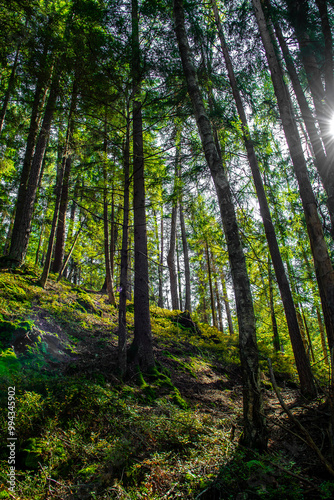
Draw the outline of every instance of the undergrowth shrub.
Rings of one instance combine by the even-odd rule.
[[[102,365],[101,370],[89,376],[87,367],[79,362],[63,375],[49,366],[42,337],[17,357],[9,345],[5,345],[0,355],[0,421],[0,484],[6,484],[6,424],[6,392],[9,382],[17,387],[17,409],[16,424],[18,439],[17,474],[17,496],[22,499],[44,500],[48,497],[57,499],[150,499],[175,498],[212,500],[211,492],[227,498],[302,498],[302,489],[297,479],[275,469],[275,461],[259,455],[246,455],[235,447],[233,422],[241,420],[242,407],[236,404],[241,392],[230,390],[239,367],[233,366],[230,374],[224,367],[239,364],[238,341],[236,336],[224,335],[208,325],[200,324],[197,333],[173,321],[176,313],[152,306],[152,329],[162,362],[149,374],[137,373],[137,379],[122,383]],[[65,282],[57,284],[50,281],[48,289],[42,290],[22,275],[0,275],[0,321],[4,323],[3,340],[8,343],[19,325],[27,330],[35,328],[30,320],[23,324],[23,319],[30,318],[32,303],[43,311],[45,321],[61,327],[73,344],[82,340],[97,351],[97,344],[103,348],[112,337],[112,331],[117,325],[117,310],[105,303],[105,299],[86,292],[79,287],[75,289]],[[186,401],[172,381],[176,372],[193,384],[199,380],[202,374],[216,369],[227,381],[226,418],[218,401],[203,404]],[[290,359],[280,355],[273,359],[277,370],[289,370]],[[327,480],[321,487],[323,495],[318,498],[331,498],[333,487]],[[133,329],[133,303],[127,306],[130,337]],[[270,348],[260,345],[263,369]],[[5,490],[0,488],[0,498],[10,498]],[[210,483],[220,470],[220,475],[211,487]]]

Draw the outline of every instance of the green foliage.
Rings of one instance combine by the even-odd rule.
[[[199,333],[180,327],[172,319],[175,313],[153,306],[151,311],[154,336],[159,344],[159,361],[149,373],[137,372],[137,381],[118,381],[109,360],[107,368],[100,367],[99,358],[89,366],[89,361],[99,345],[104,346],[116,338],[109,332],[117,320],[117,312],[94,294],[63,284],[54,283],[46,290],[36,287],[30,277],[19,274],[6,274],[0,296],[7,296],[9,289],[16,289],[15,299],[20,303],[23,294],[31,296],[32,306],[38,306],[35,316],[27,306],[23,314],[14,306],[11,316],[2,314],[0,327],[6,342],[18,333],[27,334],[34,342],[18,355],[10,347],[2,350],[0,358],[1,392],[0,431],[1,458],[5,466],[1,468],[0,481],[6,483],[6,396],[8,384],[17,386],[16,411],[18,485],[21,497],[43,499],[52,477],[51,485],[60,497],[64,497],[79,484],[86,488],[77,494],[83,498],[89,491],[90,498],[115,498],[115,490],[124,497],[160,500],[170,489],[176,497],[193,499],[207,488],[216,488],[228,498],[247,492],[265,498],[275,498],[274,491],[278,491],[283,498],[303,498],[303,492],[298,481],[276,468],[274,457],[242,454],[231,439],[231,419],[241,419],[240,410],[230,409],[227,417],[214,402],[203,406],[198,398],[196,404],[175,381],[175,373],[192,385],[201,382],[203,374],[219,373],[219,382],[229,406],[233,408],[239,396],[233,392],[234,378],[225,373],[224,367],[238,369],[237,338],[222,334],[208,325],[199,324]],[[95,350],[86,355],[84,367],[72,360],[68,374],[54,369],[55,361],[49,356],[39,323],[41,310],[44,328],[60,329],[70,339],[62,346],[75,351],[81,342]],[[278,378],[286,376],[289,366],[288,358],[280,354],[273,360]],[[330,498],[333,486],[329,481],[321,485],[322,498]],[[212,487],[212,482],[218,472],[218,463],[225,468]],[[283,467],[299,472],[294,465],[284,461]],[[130,327],[133,322],[131,306],[127,312]],[[266,362],[264,358],[262,367],[266,372]],[[282,466],[282,459],[277,458],[277,463]],[[79,303],[84,300],[86,307]]]
[[[131,98],[131,52],[130,3],[81,0],[75,2],[8,0],[0,12],[0,94],[5,97],[15,54],[19,50],[19,63],[0,140],[0,244],[4,249],[13,217],[35,88],[45,87],[52,67],[62,69],[57,108],[41,176],[27,259],[29,266],[45,254],[54,206],[53,186],[59,171],[59,151],[70,151],[73,167],[68,191],[77,211],[67,230],[66,254],[84,215],[85,222],[71,259],[71,268],[80,287],[56,283],[52,274],[46,291],[36,286],[39,267],[0,274],[0,375],[3,395],[9,381],[17,386],[17,426],[22,454],[18,457],[20,497],[44,499],[47,491],[52,496],[86,498],[193,498],[209,484],[218,462],[226,464],[220,490],[224,496],[274,498],[274,489],[283,498],[302,498],[299,481],[279,473],[265,457],[238,455],[226,432],[230,424],[212,416],[212,402],[198,410],[197,405],[174,380],[175,372],[191,385],[212,374],[239,365],[238,340],[209,325],[215,313],[210,308],[208,270],[211,254],[212,278],[222,299],[222,273],[227,275],[227,296],[232,296],[225,241],[218,206],[191,111],[176,51],[169,5],[159,0],[141,4],[142,88],[145,173],[151,301],[157,301],[159,259],[162,239],[169,233],[169,212],[176,193],[182,198],[191,261],[193,317],[199,328],[186,327],[181,321],[181,313],[152,306],[152,328],[156,350],[163,360],[149,375],[137,371],[137,384],[128,381],[121,385],[113,368],[117,326],[117,309],[107,305],[104,298],[84,289],[100,290],[105,274],[103,251],[103,189],[113,196],[116,265],[119,254],[126,117]],[[295,302],[300,305],[307,323],[315,355],[314,370],[323,383],[328,377],[328,368],[324,362],[316,306],[320,306],[311,259],[299,195],[279,129],[274,90],[251,21],[250,2],[220,3],[229,39],[237,65],[237,80],[252,120],[252,132],[283,257],[288,266]],[[262,371],[267,372],[267,357],[271,357],[278,380],[296,381],[295,366],[280,298],[274,283],[273,300],[280,338],[286,352],[273,354],[271,319],[268,298],[267,248],[242,140],[241,127],[221,64],[221,53],[216,49],[217,33],[205,4],[185,2],[188,31],[204,96],[210,96],[210,118],[220,141],[222,158],[237,204],[237,215],[253,294]],[[64,364],[50,355],[45,332],[61,332],[58,349],[69,356]],[[309,168],[326,232],[329,223],[322,185]],[[78,104],[70,144],[65,144],[69,105],[76,87]],[[321,41],[319,12],[314,8],[310,40]],[[231,405],[240,395],[231,392],[232,376],[224,387]],[[133,333],[133,303],[127,305],[128,332]],[[175,142],[179,143],[180,175],[175,179]],[[294,35],[285,13],[277,8],[277,16],[284,15],[284,24]],[[181,289],[184,278],[178,233]],[[331,495],[330,483],[323,483],[323,495]],[[229,298],[235,328],[237,323],[234,303]],[[272,384],[265,379],[261,385],[269,391]],[[1,429],[5,429],[5,412],[1,415]],[[130,238],[134,228],[130,209]],[[164,234],[159,235],[159,221],[164,227]],[[214,383],[223,387],[223,376]],[[120,269],[115,265],[115,284]],[[306,78],[299,63],[300,78]],[[317,51],[322,70],[325,64]],[[77,351],[77,360],[69,359]]]
[[[20,369],[21,365],[15,353],[12,348],[7,348],[9,349],[3,350],[0,354],[0,379],[10,379],[12,375],[16,373]]]
[[[16,329],[16,325],[13,323],[9,321],[1,321],[0,324],[0,339],[3,345],[9,341],[12,337],[12,336]]]
[[[190,363],[184,362],[178,357],[172,354],[167,351],[164,351],[163,354],[164,354],[170,359],[178,363],[178,369],[182,370],[182,371],[190,373],[191,376],[195,378],[197,378],[197,376],[193,369],[192,368]]]
[[[84,313],[98,314],[101,315],[101,311],[97,308],[92,299],[88,294],[80,290],[78,294],[77,295],[76,301],[77,307],[80,307]]]
[[[10,340],[19,335],[23,335],[31,331],[34,325],[32,321],[22,321],[18,322],[4,321],[0,321],[0,346],[2,345],[4,347],[9,344]]]
[[[0,173],[2,176],[5,175],[11,174],[15,169],[14,163],[13,161],[8,159],[0,158]]]
[[[13,314],[22,315],[26,312],[31,305],[31,300],[34,296],[34,292],[33,288],[27,287],[27,280],[23,277],[19,275],[12,275],[5,273],[0,273],[0,313],[5,316],[12,316]]]
[[[38,469],[39,463],[42,459],[42,455],[43,449],[41,445],[37,439],[33,438],[29,438],[25,444],[22,451],[26,453],[26,458],[25,456],[24,462],[25,466],[29,469]]]
[[[251,452],[239,450],[234,456],[222,469],[210,489],[212,495],[219,494],[228,500],[232,500],[238,496],[241,498],[251,498],[276,499],[279,497],[291,500],[296,499],[301,500],[305,498],[304,493],[299,480],[289,475],[289,471],[293,464],[284,462],[282,468],[282,457],[271,458],[270,461],[267,456],[252,455]]]

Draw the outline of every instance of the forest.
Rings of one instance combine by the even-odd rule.
[[[33,499],[209,499],[334,498],[334,133],[333,0],[0,0],[0,442],[0,498]]]

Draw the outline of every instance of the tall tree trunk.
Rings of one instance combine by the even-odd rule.
[[[304,311],[302,306],[301,305],[302,316],[305,329],[308,341],[308,345],[310,354],[312,359],[312,362],[315,363],[315,358],[314,351],[311,338],[307,321]]]
[[[224,334],[223,318],[221,301],[221,297],[219,291],[218,281],[217,276],[217,271],[215,259],[213,255],[211,253],[212,270],[214,277],[214,288],[216,299],[217,306],[218,320],[219,330]]]
[[[18,63],[19,55],[21,46],[20,42],[16,51],[15,57],[12,68],[6,91],[4,98],[2,107],[0,113],[0,135],[1,133],[4,125],[5,117],[9,101],[14,87],[16,71]]]
[[[27,251],[29,240],[34,207],[40,172],[49,136],[58,93],[58,89],[59,75],[56,73],[54,77],[46,107],[43,120],[38,138],[27,184],[24,200],[20,212],[21,219],[18,218],[18,211],[16,214],[13,230],[10,252],[8,257],[14,266],[19,266],[23,264]]]
[[[303,323],[302,315],[300,311],[301,307],[300,303],[297,300],[296,303],[296,310],[299,326],[303,342],[304,346],[306,352],[309,353],[309,348],[306,333],[304,326],[304,321]]]
[[[324,103],[325,93],[320,70],[310,36],[308,32],[309,16],[309,8],[307,0],[287,0],[290,20],[294,28],[300,51],[301,59],[305,70],[308,83],[312,96],[321,134],[326,148],[326,138],[327,130]]]
[[[167,262],[169,270],[170,280],[170,288],[172,303],[172,309],[176,310],[180,309],[177,285],[178,284],[178,280],[175,263],[176,237],[178,197],[179,196],[178,179],[179,175],[180,149],[180,134],[179,127],[176,126],[175,135],[176,136],[175,143],[175,169],[174,184],[172,204],[172,211],[170,235],[170,245],[167,257]]]
[[[104,201],[103,199],[104,213],[104,253],[105,257],[106,279],[106,288],[108,296],[109,302],[113,307],[116,303],[115,299],[113,281],[111,273],[110,257],[109,234],[108,206],[107,193],[107,189],[106,180],[105,178],[104,196],[103,194]]]
[[[65,166],[65,170],[63,178],[62,194],[61,196],[59,214],[56,232],[56,240],[52,270],[54,273],[58,273],[61,269],[64,257],[65,249],[66,216],[68,203],[69,191],[69,187],[70,173],[72,164],[72,160],[71,156],[66,156],[68,157],[64,157]]]
[[[120,224],[116,222],[120,219],[121,208],[120,203],[116,205],[115,198],[115,189],[112,185],[111,191],[112,195],[111,204],[112,202],[111,218],[110,231],[111,235],[110,242],[110,255],[111,271],[112,279],[114,283],[119,282],[119,278],[118,274],[120,270],[119,266],[115,266],[115,264],[118,260],[117,253],[119,253],[119,260],[120,258],[121,241],[119,246],[118,244],[118,240]]]
[[[271,267],[271,263],[269,255],[268,256],[268,270],[269,300],[271,319],[272,323],[273,335],[273,345],[275,352],[279,352],[280,350],[280,342],[277,324],[275,312],[274,302],[273,285],[273,280]]]
[[[3,255],[7,255],[10,245],[13,229],[15,218],[15,208],[10,219],[10,221],[6,237],[4,248]]]
[[[219,290],[217,277],[215,274],[214,279],[214,286],[216,299],[218,316],[218,328],[220,332],[224,333],[223,320],[222,314],[221,299],[219,292]]]
[[[66,156],[68,157],[64,157],[65,166],[65,170],[63,178],[62,194],[60,202],[60,207],[58,221],[56,231],[56,239],[54,255],[54,260],[52,266],[52,272],[57,273],[60,271],[64,257],[65,247],[66,219],[67,207],[68,204],[69,190],[70,173],[72,165],[72,160],[71,156]]]
[[[244,107],[238,87],[221,24],[219,14],[215,0],[212,0],[213,8],[224,57],[232,90],[242,127],[243,139],[247,153],[248,160],[250,165],[258,200],[259,202],[261,215],[270,252],[283,304],[289,332],[301,386],[301,391],[305,394],[312,396],[316,394],[312,373],[308,358],[305,351],[304,351],[292,295],[280,252],[272,219],[254,147],[250,134]]]
[[[160,242],[159,263],[158,275],[159,285],[159,289],[158,306],[162,308],[164,307],[163,296],[163,272],[164,250],[164,233],[163,212],[163,205],[161,205],[160,220]]]
[[[74,249],[77,242],[82,229],[86,221],[86,218],[83,218],[79,227],[73,239],[73,241],[68,253],[68,254],[64,260],[63,264],[58,276],[57,281],[58,283],[65,274],[65,273],[67,266],[72,255]],[[74,262],[72,269],[68,278],[69,279],[72,272],[76,267],[76,265]]]
[[[79,187],[79,179],[77,179],[75,184],[73,197],[70,210],[69,223],[67,234],[65,252],[67,252],[67,256],[63,262],[61,271],[59,273],[58,277],[57,281],[61,279],[59,276],[67,277],[67,266],[69,258],[68,256],[71,248],[72,248],[74,239],[73,238],[73,233],[74,229],[75,219],[77,204],[77,199]],[[65,264],[66,261],[66,266]]]
[[[329,18],[326,0],[315,0],[319,11],[321,22],[322,30],[324,38],[325,46],[325,62],[324,66],[325,84],[326,104],[331,108],[331,115],[334,111],[334,81],[333,52],[333,44],[332,33],[329,21]]]
[[[182,312],[183,307],[182,300],[182,291],[181,274],[180,259],[180,255],[178,243],[178,236],[176,232],[176,247],[177,267],[177,274],[178,288],[179,304],[179,308]]]
[[[323,322],[321,316],[320,310],[318,306],[316,306],[317,318],[318,322],[322,348],[325,363],[328,367],[329,363],[329,358],[326,344],[326,340],[324,331],[324,327]]]
[[[167,256],[167,262],[169,271],[170,281],[170,288],[172,303],[172,310],[179,310],[179,303],[177,285],[177,276],[175,262],[176,233],[177,207],[176,200],[173,200],[172,215],[171,220],[170,239],[170,243],[169,250]]]
[[[133,262],[132,253],[133,253],[132,246],[131,232],[129,232],[128,237],[128,297],[129,301],[132,301],[133,297],[133,288],[134,280],[132,262]],[[129,216],[130,218],[130,214],[129,212]]]
[[[161,220],[159,225],[158,218],[157,212],[158,211],[154,210],[154,216],[155,236],[156,248],[158,263],[158,299],[157,304],[158,302],[158,307],[162,307],[162,296],[163,292],[162,288],[163,284],[162,279],[162,263],[161,250],[162,244],[161,239],[161,235],[159,235],[159,226],[160,226],[161,229]],[[161,203],[161,209],[159,210],[163,210],[163,206]],[[161,217],[163,216],[161,213]]]
[[[43,236],[44,230],[44,221],[41,226],[39,239],[37,248],[35,258],[35,266],[37,266],[38,265],[40,249],[41,249]]]
[[[61,198],[63,180],[65,168],[65,158],[61,159],[61,165],[57,181],[56,190],[56,197],[53,218],[49,238],[47,251],[42,274],[40,278],[39,283],[42,288],[45,288],[46,283],[49,275],[51,264],[52,255],[56,230]]]
[[[114,281],[114,272],[115,268],[114,266],[116,245],[117,235],[116,230],[117,232],[117,224],[115,224],[115,201],[114,188],[112,185],[111,192],[111,210],[110,233],[110,246],[109,250],[110,260],[110,271],[112,280]]]
[[[210,295],[210,299],[212,318],[212,322],[214,327],[218,328],[217,321],[215,306],[214,294],[214,290],[212,277],[211,268],[211,261],[209,249],[207,240],[205,240],[205,248],[207,264],[208,276]]]
[[[69,190],[70,176],[72,164],[72,155],[71,151],[74,128],[74,118],[77,102],[77,87],[76,80],[74,80],[72,94],[70,109],[68,119],[68,123],[65,144],[63,155],[65,162],[65,167],[60,205],[56,237],[56,241],[54,255],[54,259],[52,267],[53,272],[59,273],[63,262],[65,250],[66,217],[69,195]]]
[[[126,306],[128,282],[128,236],[129,214],[129,208],[130,174],[129,170],[130,164],[130,122],[129,103],[127,109],[126,135],[123,154],[124,170],[124,184],[123,207],[123,221],[122,238],[121,259],[120,282],[119,307],[119,314],[118,321],[119,325],[118,330],[118,363],[121,376],[123,376],[126,372],[126,351],[127,337],[126,314]]]
[[[201,264],[200,263],[200,268],[198,273],[199,293],[199,304],[197,308],[197,309],[201,314],[202,312],[202,320],[203,322],[208,324],[209,323],[209,319],[207,313],[207,289],[206,282],[203,276],[204,275],[206,271],[205,267],[205,263]],[[200,262],[202,259],[202,252],[198,252],[198,258]],[[204,269],[204,273],[202,273],[203,268]]]
[[[152,368],[155,364],[153,352],[149,302],[149,280],[147,250],[147,240],[145,198],[144,163],[142,118],[142,105],[140,101],[140,91],[141,73],[138,16],[138,0],[132,0],[132,63],[133,85],[133,196],[134,222],[134,303],[134,339],[131,348],[135,355],[135,362],[145,370]]]
[[[185,310],[190,312],[192,312],[191,303],[191,297],[190,274],[190,267],[188,247],[185,224],[183,207],[182,200],[182,196],[180,196],[179,213],[180,218],[181,236],[182,242],[184,263],[185,273]]]
[[[28,183],[34,151],[38,129],[40,106],[47,92],[47,87],[46,83],[48,79],[49,75],[47,77],[43,74],[40,73],[36,86],[30,119],[30,123],[28,135],[26,143],[26,148],[23,163],[15,209],[15,219],[13,229],[12,240],[20,240],[21,222],[25,215],[24,210],[27,201],[26,199],[28,187]]]
[[[221,275],[221,281],[223,292],[223,298],[228,324],[229,331],[230,335],[234,335],[234,330],[232,318],[227,291],[225,275],[224,271],[222,268]]]
[[[74,189],[73,199],[71,204],[69,220],[69,224],[67,233],[67,237],[66,246],[69,247],[67,246],[72,243],[73,233],[75,218],[77,204],[76,202],[78,194],[79,186],[79,181],[77,178]]]
[[[104,253],[105,257],[106,279],[106,286],[109,302],[111,305],[115,306],[116,302],[115,300],[114,289],[113,277],[111,267],[110,251],[109,240],[108,205],[108,195],[107,162],[107,152],[108,148],[107,135],[107,116],[105,116],[104,144],[103,145],[103,171],[104,185],[103,196],[104,218]]]
[[[322,70],[318,63],[318,56],[319,48],[315,46],[312,34],[310,34],[311,29],[310,9],[307,0],[288,0],[289,14],[299,44],[301,59],[305,70],[309,88],[311,92],[314,104],[317,119],[328,161],[328,178],[331,179],[331,174],[334,168],[334,143],[330,129],[330,122],[332,119],[334,110],[333,81],[333,71],[332,38],[329,26],[326,26],[326,13],[327,15],[326,3],[322,0],[317,3],[321,19],[321,23],[325,42],[325,62],[323,65],[325,69],[325,78],[326,92],[323,85]],[[331,198],[328,202],[333,206],[334,202]]]
[[[331,234],[334,239],[334,183],[331,166],[331,161],[326,156],[320,136],[318,132],[312,112],[309,106],[301,85],[293,60],[277,20],[273,19],[274,27],[277,39],[281,48],[289,75],[305,125],[312,149],[312,155],[314,159],[314,163],[320,175],[322,183],[327,195],[327,205],[331,220]],[[270,16],[271,8],[269,0],[266,0],[267,10]]]
[[[260,375],[256,337],[255,321],[249,280],[244,256],[240,240],[237,222],[229,185],[223,169],[222,161],[216,149],[209,119],[206,112],[198,84],[196,72],[190,56],[190,50],[185,29],[184,13],[182,0],[174,0],[174,12],[175,30],[182,62],[183,70],[187,82],[188,92],[192,105],[206,159],[216,188],[231,265],[239,325],[239,341],[240,355],[243,377],[243,405],[244,431],[241,442],[252,448],[266,449],[267,445],[267,436],[260,385]]]
[[[319,329],[319,333],[320,335],[322,348],[324,356],[324,360],[327,365],[329,364],[328,358],[328,354],[325,335],[324,331],[324,327],[319,307],[318,297],[313,287],[312,288],[313,301],[316,309]],[[305,249],[303,249],[303,257],[306,267],[309,281],[313,284],[314,279],[310,262],[306,253]]]
[[[259,29],[267,57],[285,135],[298,183],[313,257],[317,279],[324,315],[329,344],[330,348],[334,347],[334,273],[317,211],[317,204],[309,178],[298,131],[289,94],[284,82],[281,68],[276,56],[261,5],[260,0],[252,0]]]

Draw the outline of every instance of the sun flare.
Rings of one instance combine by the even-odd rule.
[[[329,125],[329,131],[331,136],[334,137],[334,114],[330,120]]]

